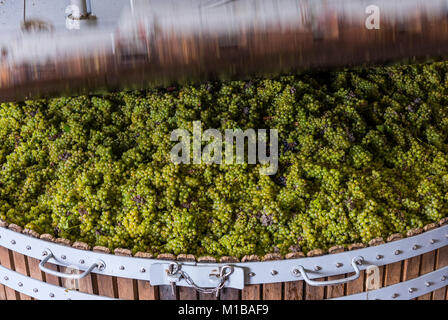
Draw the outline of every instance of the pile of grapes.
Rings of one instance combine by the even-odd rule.
[[[0,112],[0,218],[33,230],[112,249],[120,247],[145,252],[241,257],[247,254],[286,253],[368,241],[376,237],[385,237],[440,220],[448,213],[448,63],[431,64],[313,73],[237,82],[216,82],[135,92],[120,92],[97,96],[52,99],[1,104]],[[169,141],[171,131],[178,128],[192,129],[192,121],[202,121],[203,129],[277,129],[279,133],[279,170],[274,176],[260,175],[260,165],[173,164],[169,154],[176,142]]]

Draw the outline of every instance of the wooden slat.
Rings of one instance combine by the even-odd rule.
[[[436,255],[436,251],[433,251],[426,253],[421,256],[421,262],[420,275],[423,275],[435,270],[434,269]],[[418,296],[418,300],[430,300],[431,298],[432,293],[428,293],[419,297]]]
[[[13,258],[12,256],[12,252],[6,248],[2,247],[0,247],[0,264],[4,267],[15,271]],[[20,295],[14,290],[6,286],[5,287],[5,291],[6,299],[9,300],[20,300]]]
[[[198,299],[198,295],[197,291],[193,288],[189,287],[179,287],[178,290],[179,300],[196,300]],[[177,256],[177,260],[181,262],[192,262],[196,261],[196,259],[194,255],[181,254]]]
[[[218,300],[219,298],[219,292],[217,297],[216,293],[198,293],[199,299],[200,300]],[[216,259],[214,257],[208,256],[203,256],[205,257],[200,257],[198,258],[198,262],[203,263],[216,263]]]
[[[305,281],[301,280],[299,281],[285,282],[283,286],[284,291],[283,292],[283,299],[286,300],[303,300],[304,298],[304,282]],[[285,257],[285,259],[296,259],[305,257],[306,256],[302,253],[304,252],[289,252]]]
[[[305,283],[305,300],[321,300],[325,298],[325,287],[321,286],[312,286]],[[316,249],[309,252],[308,252],[307,256],[310,257],[320,256],[324,254],[323,250]],[[319,281],[324,281],[327,279],[325,278],[317,278],[319,279],[314,279],[312,280]]]
[[[344,296],[345,290],[345,284],[337,284],[339,285],[335,285],[327,286],[326,294],[326,298],[328,299],[340,297]],[[329,254],[335,254],[343,252],[345,250],[343,246],[334,246],[329,249]],[[346,277],[343,273],[343,275],[338,275],[326,277],[328,281],[337,280],[345,278]]]
[[[399,283],[401,281],[403,266],[403,261],[400,261],[395,263],[389,264],[385,266],[384,282],[384,286],[387,286]],[[387,240],[387,242],[391,242],[399,240],[403,238],[401,234],[395,234],[390,236]]]
[[[117,290],[114,290],[114,277],[105,275],[97,274],[96,275],[96,283],[98,290],[98,294],[101,296],[116,298],[118,298],[118,295]],[[110,250],[108,248],[100,246],[97,246],[93,248],[94,253],[95,252],[99,252],[101,253],[110,254]],[[115,278],[115,287],[117,287],[116,280]]]
[[[137,280],[137,284],[139,296],[139,300],[158,300],[159,298],[159,292],[157,286],[152,286],[149,281],[143,280]],[[139,252],[135,254],[135,257],[149,259],[153,258],[152,254],[143,252]],[[149,269],[144,272],[149,273]]]
[[[261,289],[262,291],[262,299],[265,300],[282,300],[283,286],[284,285],[280,282],[281,283],[269,283],[262,285]],[[264,256],[263,261],[267,261],[280,260],[282,259],[282,256],[278,254],[268,254]],[[276,272],[276,270],[271,270],[272,273],[272,271]],[[273,279],[275,276],[274,274]]]
[[[359,293],[364,292],[365,275],[365,271],[363,270],[362,270],[358,279],[351,281],[346,284],[346,296]],[[361,249],[365,247],[365,245],[361,244],[353,244],[348,246],[348,250],[351,251]],[[348,277],[349,277],[355,274],[354,272],[346,275]],[[382,281],[379,283],[382,284]]]
[[[174,294],[172,293],[172,289],[170,285],[164,285],[162,286],[158,286],[159,295],[159,299],[162,300],[174,300],[178,299],[179,293],[179,287],[176,286],[175,289]],[[158,259],[163,260],[172,261],[176,260],[176,256],[172,254],[159,254],[157,258]]]
[[[436,250],[430,252],[428,252],[422,255],[421,258],[420,275],[423,275],[428,273],[434,270],[436,262]],[[427,225],[423,228],[425,232],[432,230],[440,226],[436,223],[432,223]],[[432,296],[432,293],[429,293],[418,297],[418,300],[430,300]]]
[[[44,273],[45,277],[45,282],[58,286],[62,286],[62,284],[59,277],[54,276],[46,273]],[[40,239],[47,241],[54,242],[55,240],[53,236],[49,234],[41,234]],[[47,268],[55,271],[60,272],[59,266],[58,266],[54,264],[48,263],[44,266]]]
[[[6,297],[5,289],[4,285],[0,285],[0,300],[7,300]]]
[[[448,245],[437,250],[436,265],[436,269],[439,269],[448,266]],[[433,294],[433,300],[443,300],[447,299],[448,301],[448,295],[447,297],[448,292],[447,287],[445,287],[434,291]]]
[[[131,279],[127,278],[117,277],[118,298],[126,300],[137,300],[138,298],[138,289],[137,285],[136,280]],[[131,251],[127,249],[124,249],[120,248],[115,250],[114,254],[116,255],[123,256],[132,256]]]
[[[80,293],[81,292],[92,294],[98,294],[97,282],[95,274],[92,273],[83,278],[78,280],[78,285]],[[79,250],[83,250],[87,251],[90,250],[90,246],[88,244],[81,242],[76,242],[72,244],[72,247]],[[82,271],[78,270],[77,273],[82,273]]]
[[[24,275],[29,276],[29,274],[26,257],[23,255],[17,252],[13,251],[13,256],[15,268],[15,271]],[[19,293],[20,297],[20,300],[31,300],[31,297],[25,294],[21,293]]]
[[[284,300],[303,300],[304,298],[304,282],[305,281],[301,280],[300,281],[286,282],[284,284]]]
[[[230,288],[223,288],[220,293],[220,300],[240,300],[241,292],[241,290]],[[224,256],[220,260],[221,263],[236,263],[240,261],[235,257]]]
[[[261,285],[246,285],[242,291],[241,294],[241,299],[244,300],[260,300],[261,298]],[[252,256],[247,256],[243,257],[242,262],[259,261],[261,261],[259,257],[255,255],[250,255]]]

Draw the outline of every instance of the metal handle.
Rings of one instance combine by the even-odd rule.
[[[56,260],[52,252],[48,249],[46,249],[46,256],[39,264],[39,266],[40,270],[46,273],[59,277],[67,279],[77,280],[81,279],[85,277],[92,272],[93,269],[97,268],[102,271],[105,267],[105,263],[103,261],[99,260],[91,265],[87,270],[80,274],[71,274],[63,273],[52,270],[45,267],[45,264],[52,258]]]
[[[307,284],[314,286],[324,286],[342,284],[358,279],[360,275],[360,271],[358,265],[362,264],[364,260],[364,258],[360,256],[353,258],[351,263],[354,269],[355,273],[355,275],[346,278],[334,280],[324,281],[316,281],[312,280],[308,277],[304,268],[300,265],[299,264],[298,269],[301,275]]]

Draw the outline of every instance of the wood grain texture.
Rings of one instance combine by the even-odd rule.
[[[335,285],[327,286],[326,291],[326,298],[329,299],[340,297],[345,295],[345,284],[337,284],[339,285]],[[345,251],[345,248],[342,246],[336,246],[329,248],[329,254],[334,254],[341,253]],[[328,282],[329,281],[338,280],[342,279],[346,277],[344,274],[340,275],[331,276],[327,277]]]
[[[137,280],[137,285],[139,296],[139,300],[158,300],[159,298],[159,292],[158,287],[154,286],[151,285],[149,281],[145,280]],[[149,259],[153,258],[153,255],[149,253],[143,252],[137,252],[134,257],[145,259]],[[148,279],[149,277],[149,269],[144,271],[148,274]]]
[[[393,263],[385,266],[384,281],[384,286],[387,286],[399,283],[401,281],[403,266],[403,261],[400,261]],[[387,242],[391,242],[395,241],[400,240],[403,238],[401,234],[394,234],[390,236],[389,236],[387,240]]]
[[[116,282],[117,280],[118,297],[119,299],[128,300],[137,300],[138,298],[138,289],[136,280],[128,278],[117,277]],[[132,256],[131,251],[127,249],[125,249],[119,248],[114,251],[114,254],[120,256]]]
[[[4,285],[0,285],[0,300],[7,300],[6,297],[5,289]]]
[[[437,250],[436,259],[436,269],[439,269],[448,266],[448,246],[443,247]],[[447,287],[446,287],[435,290],[433,293],[432,299],[435,300],[448,300],[448,291]]]
[[[284,292],[283,294],[284,300],[303,300],[304,298],[304,282],[305,281],[301,280],[300,281],[286,282],[284,284]]]
[[[321,300],[325,298],[325,287],[321,286],[312,286],[305,283],[305,300]],[[308,252],[307,256],[310,257],[320,256],[324,254],[324,250],[317,249],[309,252]],[[314,279],[312,280],[319,281],[324,281],[327,279],[325,278],[317,278],[319,279]]]
[[[100,274],[96,274],[96,282],[98,290],[98,294],[101,296],[116,298],[118,298],[118,294],[117,285],[115,277]],[[95,252],[103,253],[107,254],[110,254],[110,249],[101,246],[97,246],[93,248],[94,253]]]
[[[2,247],[0,247],[0,264],[4,267],[15,271],[13,258],[12,256],[12,252],[6,248]],[[6,286],[5,287],[5,291],[6,299],[9,300],[18,300],[20,299],[20,295],[14,290]]]
[[[280,283],[269,283],[263,284],[261,289],[262,291],[262,299],[265,300],[282,300],[283,294],[283,283],[279,282]],[[268,254],[263,257],[263,261],[268,261],[281,260],[284,258],[280,255],[275,253],[270,253],[272,254]],[[275,279],[275,275],[271,274],[273,279]],[[275,271],[276,273],[276,270],[271,270],[271,272]]]
[[[220,293],[220,300],[240,300],[241,298],[241,290],[236,289],[232,288],[223,288]],[[225,256],[227,257],[222,257],[220,260],[221,263],[233,263],[240,262],[238,261],[240,260],[235,257],[231,257]]]
[[[162,300],[177,300],[179,296],[179,287],[176,286],[174,290],[174,295],[173,292],[172,287],[169,285],[162,285],[158,287],[159,293],[159,299]],[[159,254],[157,258],[158,259],[163,260],[172,261],[176,260],[176,256],[175,256],[171,254]]]
[[[178,288],[179,300],[196,300],[198,299],[198,295],[197,291],[193,288],[189,287],[180,287]],[[196,261],[196,258],[192,255],[181,254],[177,256],[177,261],[182,262],[192,262]]]
[[[346,295],[350,295],[364,292],[365,274],[365,270],[362,270],[358,279],[351,281],[346,284]],[[361,249],[365,247],[367,247],[363,244],[353,244],[348,246],[348,250],[351,251]],[[355,274],[354,272],[346,274],[346,277],[349,277]],[[382,280],[380,283],[382,284]]]
[[[261,298],[261,285],[245,285],[241,293],[241,299],[244,300],[260,300]],[[252,256],[247,256],[243,257],[242,262],[259,261],[261,261],[259,257],[255,255],[250,255]]]
[[[29,276],[29,272],[26,257],[23,255],[17,252],[13,251],[12,254],[14,261],[15,271],[22,274],[26,276]],[[20,297],[20,300],[31,300],[31,297],[25,294],[21,293],[19,293]]]
[[[421,256],[421,260],[420,275],[423,275],[428,273],[432,271],[434,271],[436,255],[436,250],[426,253]],[[431,298],[432,293],[428,293],[419,297],[418,296],[418,300],[430,300]]]

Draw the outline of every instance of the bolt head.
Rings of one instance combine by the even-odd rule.
[[[416,250],[420,247],[418,245],[414,245],[412,248],[412,250]]]
[[[48,252],[47,251],[43,251],[42,256],[47,256],[48,254]]]
[[[394,293],[392,296],[393,299],[397,298],[399,295],[398,293]]]
[[[62,254],[61,259],[65,260],[67,258],[65,257],[67,256],[63,255]]]
[[[441,281],[444,281],[448,278],[446,276],[442,276],[441,279]]]
[[[11,240],[11,244],[14,245],[16,244],[16,241],[15,240]]]
[[[382,259],[384,257],[381,255],[377,255],[376,258],[378,260]]]
[[[124,266],[120,266],[119,268],[120,270],[124,270],[126,268]]]
[[[251,277],[255,276],[255,273],[254,272],[250,272],[247,274]]]
[[[79,262],[80,264],[84,264],[85,262],[82,258]]]
[[[300,275],[300,271],[297,269],[293,269],[292,272],[294,276],[299,276]]]
[[[31,250],[31,246],[29,245],[27,245],[26,248],[27,250]]]
[[[319,266],[315,266],[314,270],[316,271],[320,271],[322,268]]]
[[[431,282],[425,282],[425,286],[428,287],[432,286],[431,285]]]
[[[437,241],[438,240],[432,239],[430,240],[430,244],[435,244]]]
[[[35,287],[33,290],[34,293],[37,293],[38,291],[37,287],[36,289]]]
[[[54,293],[51,293],[48,295],[52,298],[54,298],[55,294],[54,296]]]
[[[416,291],[416,289],[414,288],[409,288],[408,291],[410,293],[412,293]]]
[[[145,268],[141,268],[140,271],[141,273],[145,273],[146,271],[146,269]]]
[[[396,255],[398,255],[402,252],[400,250],[396,250],[394,253]]]
[[[24,286],[23,285],[23,283],[19,282],[18,285],[20,287]]]
[[[5,281],[8,281],[9,279],[6,275],[4,278]]]
[[[343,264],[339,262],[337,264],[336,262],[336,267],[339,268],[343,266]]]
[[[278,274],[278,271],[274,270],[272,270],[271,272],[271,276],[272,275],[274,276]]]

